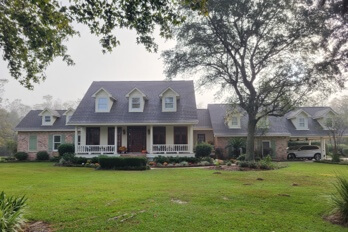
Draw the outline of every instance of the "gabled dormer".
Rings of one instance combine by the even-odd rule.
[[[241,117],[244,115],[236,109],[234,109],[226,114],[225,119],[225,123],[228,127],[230,129],[241,129]]]
[[[147,96],[137,88],[135,88],[130,91],[130,92],[126,94],[127,99],[128,97],[129,107],[129,112],[142,112],[144,111],[145,101],[147,98]]]
[[[69,122],[71,117],[75,111],[73,110],[75,109],[69,108],[66,112],[65,111],[63,115],[67,116],[66,117],[66,124]]]
[[[326,108],[326,109],[317,112],[313,115],[313,119],[317,120],[317,121],[321,126],[324,130],[329,130],[333,128],[334,126],[334,120],[337,116],[338,114],[330,108]]]
[[[287,117],[288,120],[292,120],[291,121],[297,130],[308,130],[308,123],[310,116],[307,112],[302,109],[298,109],[298,110],[291,112]]]
[[[95,112],[110,112],[111,109],[113,105],[116,100],[108,91],[103,88],[101,88],[91,96],[94,98],[95,98]]]
[[[170,87],[168,87],[168,88],[161,92],[159,95],[160,98],[162,103],[162,112],[176,112],[177,110],[177,106],[179,98],[180,100],[180,95],[174,90]]]
[[[42,126],[52,126],[56,120],[56,119],[60,117],[60,115],[57,111],[48,109],[49,108],[45,108],[39,115],[41,118],[42,116]]]

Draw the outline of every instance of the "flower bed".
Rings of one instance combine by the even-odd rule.
[[[215,160],[209,157],[196,158],[194,157],[165,157],[161,156],[154,158],[154,161],[148,162],[149,167],[162,168],[168,168],[189,167],[199,167],[223,165],[223,164],[230,165],[236,161],[232,160],[225,160],[227,161],[215,159],[217,160]]]

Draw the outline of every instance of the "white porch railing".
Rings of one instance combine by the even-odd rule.
[[[188,144],[155,144],[152,146],[153,150],[152,148],[153,153],[164,153],[162,154],[173,153],[190,152],[190,145]]]
[[[116,146],[112,145],[78,145],[76,149],[76,153],[79,154],[116,154],[116,149],[115,151]]]

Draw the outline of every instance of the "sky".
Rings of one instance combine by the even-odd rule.
[[[126,30],[118,30],[116,34],[122,44],[114,49],[112,53],[103,54],[102,49],[97,37],[89,33],[88,28],[82,25],[75,26],[80,32],[81,36],[70,39],[67,43],[69,53],[77,64],[73,66],[68,66],[58,58],[49,66],[46,72],[47,78],[45,81],[35,85],[34,90],[28,90],[22,86],[10,76],[4,60],[0,59],[0,79],[6,79],[10,81],[5,85],[3,98],[12,101],[19,98],[23,104],[32,106],[43,102],[42,97],[46,95],[52,95],[54,100],[59,99],[64,102],[69,101],[75,101],[82,98],[93,81],[100,81],[153,80],[165,80],[163,60],[160,58],[161,51],[175,47],[175,40],[166,41],[156,35],[156,41],[159,45],[159,49],[158,53],[150,53],[146,51],[143,45],[136,44],[136,35],[134,31]],[[198,108],[206,108],[208,103],[222,103],[224,99],[215,98],[214,94],[218,91],[218,87],[214,90],[198,88],[196,84],[196,102]],[[331,98],[344,94],[348,94],[347,89],[330,97]],[[197,80],[197,76],[189,78],[185,78],[185,80]],[[182,80],[182,78],[177,78],[174,80]]]
[[[6,62],[0,59],[0,79],[6,79],[9,81],[5,86],[5,90],[3,98],[12,101],[16,99],[21,99],[23,104],[32,105],[43,103],[42,97],[46,95],[51,95],[55,99],[59,99],[63,101],[75,101],[82,98],[93,81],[123,81],[130,80],[134,81],[139,80],[164,80],[165,78],[163,61],[160,56],[161,51],[174,47],[175,41],[166,41],[156,35],[156,41],[159,45],[159,49],[158,53],[150,53],[141,45],[136,44],[136,32],[128,30],[118,30],[116,34],[122,44],[114,49],[112,53],[103,54],[102,49],[97,37],[89,33],[88,28],[82,25],[75,26],[80,32],[80,37],[76,36],[67,42],[68,50],[73,59],[76,64],[73,66],[68,66],[58,58],[50,65],[46,71],[47,80],[35,85],[34,90],[28,90],[22,86],[9,75]],[[214,98],[215,91],[204,89],[196,89],[196,103],[199,108],[206,108],[208,103],[215,103],[220,101]],[[191,80],[195,78],[185,78],[184,80]],[[177,78],[173,80],[183,80],[182,78]]]

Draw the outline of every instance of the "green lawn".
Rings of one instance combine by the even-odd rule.
[[[346,231],[348,230],[322,220],[322,216],[331,209],[330,202],[330,193],[334,191],[332,184],[335,179],[335,173],[340,173],[348,175],[348,166],[297,162],[289,163],[288,168],[273,171],[247,172],[224,172],[215,175],[213,170],[201,169],[159,169],[148,171],[97,171],[87,168],[70,168],[54,167],[52,163],[0,163],[0,191],[4,190],[8,195],[27,195],[29,208],[26,215],[29,220],[42,220],[48,222],[58,231],[245,231]],[[124,221],[120,221],[129,216],[136,213],[134,217]],[[180,200],[188,203],[179,204],[171,200]],[[117,219],[109,219],[124,214],[128,215]],[[286,193],[291,196],[279,196]],[[263,181],[255,180],[262,177]],[[293,186],[294,182],[300,186]]]

